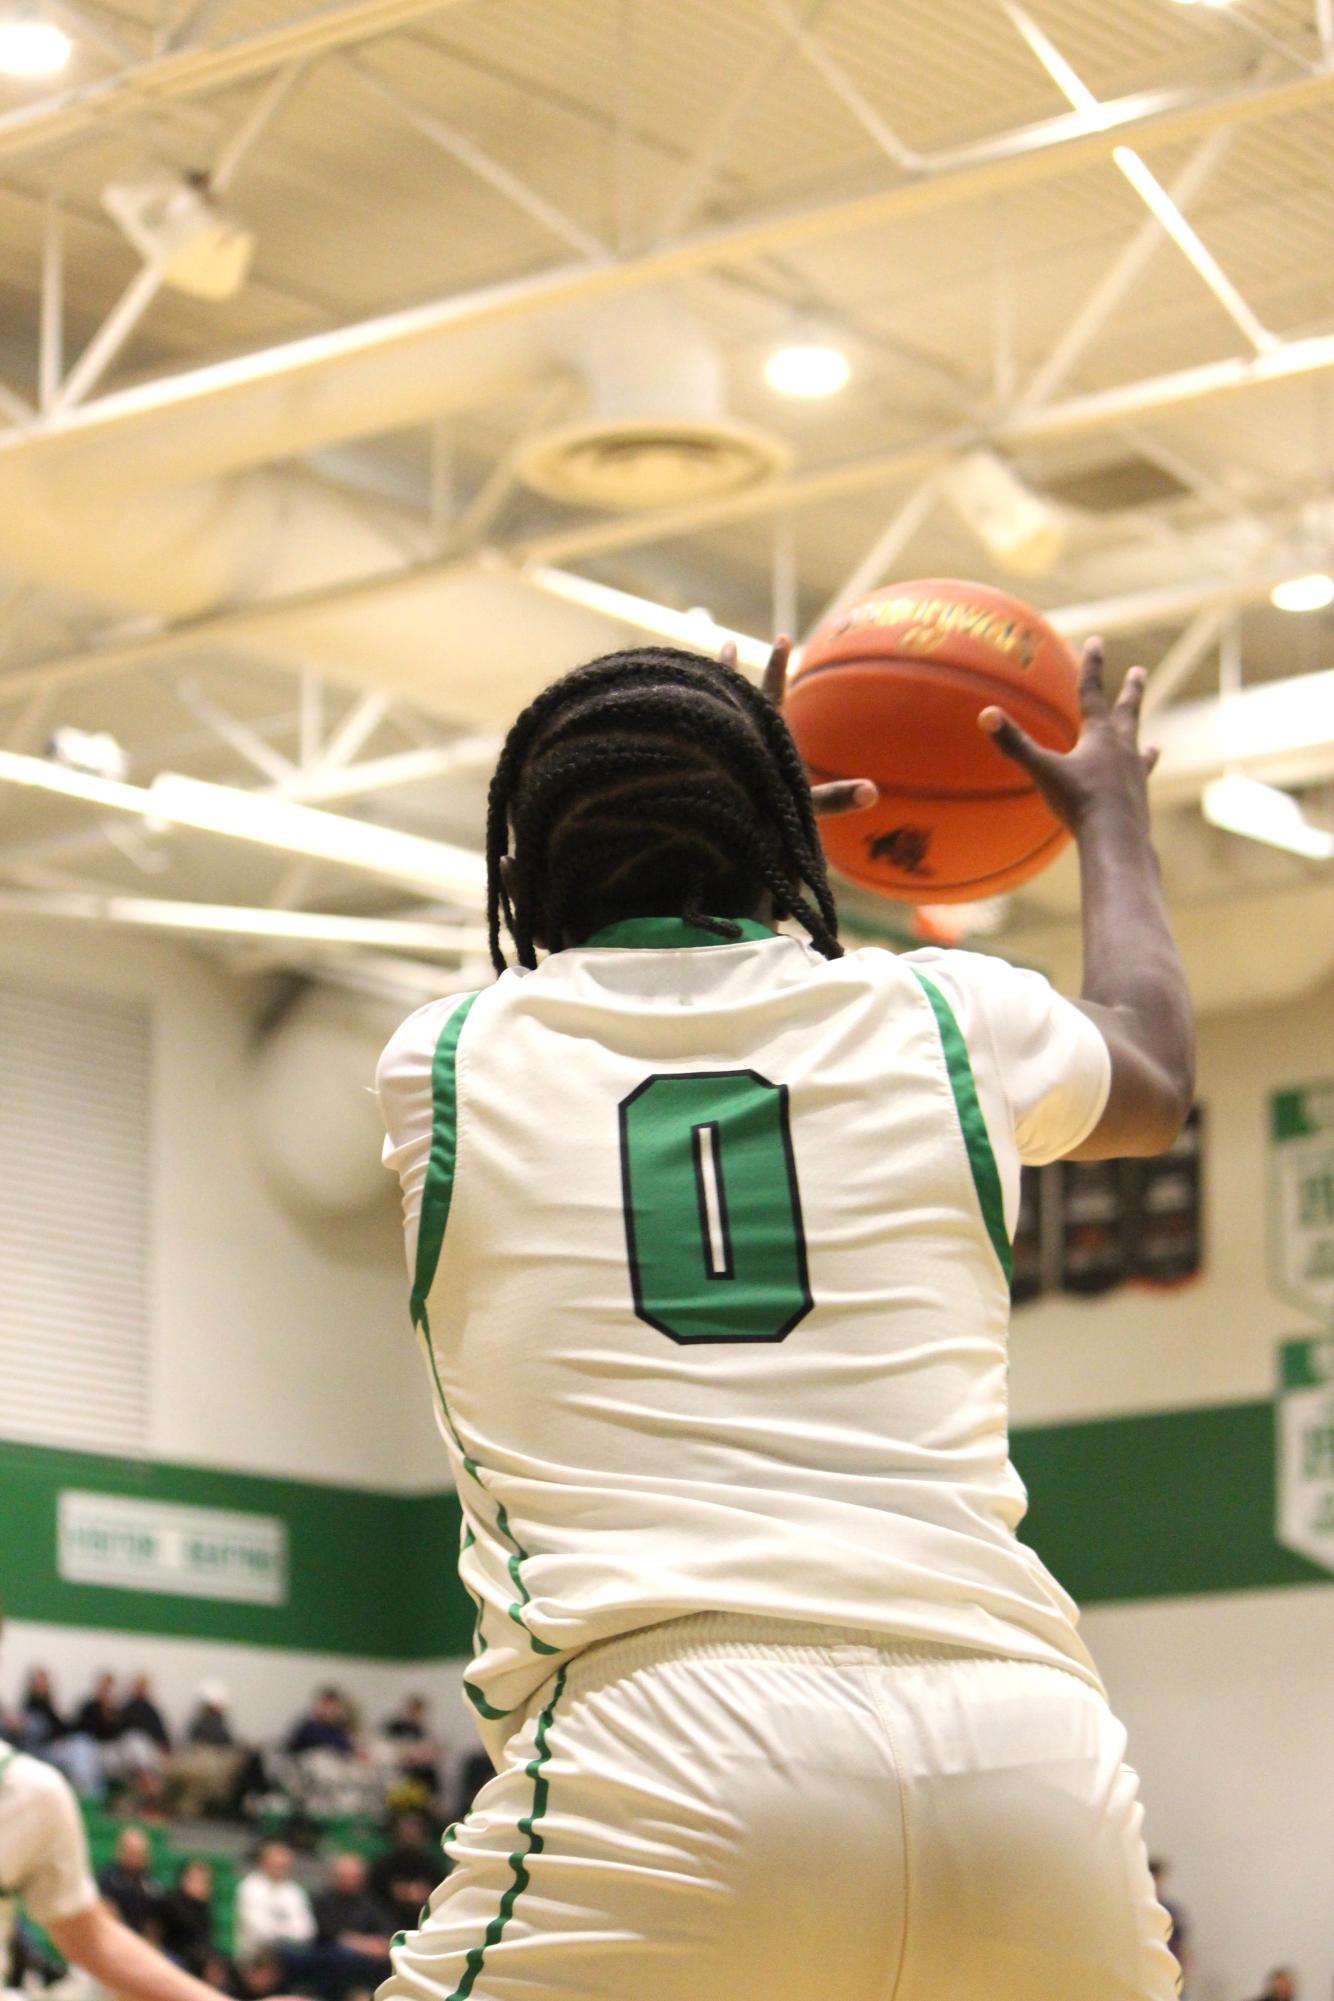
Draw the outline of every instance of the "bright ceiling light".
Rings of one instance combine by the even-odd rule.
[[[21,78],[37,78],[56,74],[66,66],[73,49],[72,39],[55,23],[27,14],[15,14],[0,19],[0,73]]]
[[[1305,818],[1298,800],[1278,788],[1234,772],[1213,781],[1205,789],[1202,801],[1203,816],[1212,824],[1230,832],[1262,841],[1313,860],[1334,859],[1334,833],[1312,826]]]
[[[1276,585],[1271,592],[1271,602],[1278,609],[1290,612],[1306,612],[1324,609],[1334,602],[1334,578],[1322,571],[1286,580]]]
[[[106,810],[137,815],[148,824],[175,825],[253,843],[282,852],[330,861],[388,879],[476,911],[485,906],[486,870],[483,855],[456,846],[262,794],[164,772],[145,788],[67,768],[47,760],[0,749],[0,781],[60,794]]]
[[[785,344],[774,351],[766,363],[765,376],[769,386],[779,393],[795,397],[816,398],[838,393],[849,380],[850,366],[845,355],[837,348],[823,341],[804,341]]]

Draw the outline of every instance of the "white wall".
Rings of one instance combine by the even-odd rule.
[[[1298,1003],[1205,1018],[1199,1029],[1198,1092],[1208,1120],[1205,1162],[1205,1272],[1199,1281],[1169,1294],[1128,1287],[1095,1301],[1044,1298],[1015,1313],[1011,1345],[1011,1393],[1014,1422],[1023,1425],[1161,1408],[1268,1398],[1274,1386],[1274,1347],[1283,1336],[1303,1331],[1303,1315],[1272,1292],[1267,1280],[1265,1235],[1268,1094],[1276,1088],[1334,1075],[1334,987],[1329,986]]]
[[[407,1312],[407,1285],[390,1176],[378,1207],[351,1221],[311,1221],[283,1206],[258,1173],[245,1124],[246,1065],[255,1032],[256,985],[231,979],[202,953],[27,921],[0,921],[0,950],[8,978],[147,998],[152,1008],[154,1120],[151,1178],[152,1458],[409,1491],[447,1485],[448,1473]],[[366,1082],[371,1084],[378,1040],[393,1024],[366,1023]],[[372,1120],[366,1144],[377,1144]]]
[[[1325,2001],[1334,1982],[1334,1594],[1318,1587],[1095,1609],[1085,1615],[1084,1630],[1129,1735],[1129,1761],[1141,1775],[1148,1845],[1172,1864],[1168,1893],[1190,1917],[1196,1964],[1188,2001],[1240,2001],[1259,1992],[1265,1972],[1276,1963],[1296,1965],[1305,2001]]]
[[[1149,1843],[1174,1863],[1170,1888],[1193,1918],[1197,1969],[1189,2001],[1238,2001],[1257,1992],[1270,1965],[1291,1960],[1301,1968],[1307,2001],[1324,2001],[1334,1982],[1334,1584],[1329,1586],[1097,1608],[1085,1612],[1083,1630],[1130,1734],[1130,1761],[1142,1775]],[[1050,1297],[1020,1310],[1013,1321],[1011,1382],[1015,1423],[1030,1425],[1176,1407],[1266,1399],[1274,1393],[1276,1343],[1303,1328],[1303,1316],[1270,1289],[1265,1241],[1268,1096],[1276,1088],[1334,1074],[1334,992],[1329,988],[1302,1002],[1204,1019],[1199,1036],[1199,1094],[1206,1108],[1206,1263],[1199,1282],[1163,1295],[1127,1288],[1091,1302]]]

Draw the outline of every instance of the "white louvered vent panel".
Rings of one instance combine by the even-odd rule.
[[[45,988],[0,985],[0,1438],[141,1455],[148,1447],[149,1335],[147,1297],[149,1018],[147,1007]]]

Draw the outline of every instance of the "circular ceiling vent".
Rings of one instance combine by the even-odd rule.
[[[708,419],[621,420],[570,425],[537,438],[523,453],[519,467],[525,483],[551,498],[586,507],[627,510],[678,505],[738,491],[766,480],[788,465],[790,453],[782,443],[755,429],[734,423]]]

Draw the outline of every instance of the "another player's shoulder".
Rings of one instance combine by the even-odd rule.
[[[29,1808],[46,1809],[57,1815],[68,1807],[77,1809],[73,1792],[68,1782],[56,1768],[42,1760],[17,1750],[6,1753],[6,1748],[0,1745],[0,1814],[10,1805],[21,1800]]]

